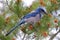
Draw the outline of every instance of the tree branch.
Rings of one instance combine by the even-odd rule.
[[[22,39],[23,40],[24,40],[26,34],[25,33]]]
[[[13,12],[15,11],[10,7],[12,6],[8,5],[8,1],[6,0],[6,3],[10,11],[11,10]]]
[[[59,31],[50,38],[49,40],[53,40],[55,38],[53,37],[57,37],[55,36],[60,32],[60,28]]]

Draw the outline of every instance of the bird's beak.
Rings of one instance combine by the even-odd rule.
[[[49,13],[45,12],[46,15],[49,15],[47,14]]]
[[[47,15],[49,14],[47,12],[43,12]]]

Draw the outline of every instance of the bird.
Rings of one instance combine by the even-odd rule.
[[[17,28],[23,24],[28,23],[33,25],[40,20],[43,16],[41,15],[47,14],[46,8],[42,6],[39,6],[38,8],[34,10],[22,17],[20,21],[8,32],[6,33],[6,37],[7,36]]]

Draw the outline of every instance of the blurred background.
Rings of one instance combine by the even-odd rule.
[[[0,40],[60,40],[60,35],[59,37],[60,33],[60,0],[0,0]],[[6,33],[10,31],[10,29],[16,25],[21,18],[22,17],[25,15],[38,8],[39,6],[43,6],[46,7],[48,14],[49,15],[44,15],[44,16],[40,21],[35,24],[35,28],[39,31],[36,32],[31,25],[29,27],[29,24],[26,24],[25,26],[25,24],[18,28],[9,35],[7,36],[5,36]]]

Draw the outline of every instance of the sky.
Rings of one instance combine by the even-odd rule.
[[[28,6],[28,8],[31,4],[32,6],[32,3],[36,0],[21,0],[24,2],[24,6]]]

